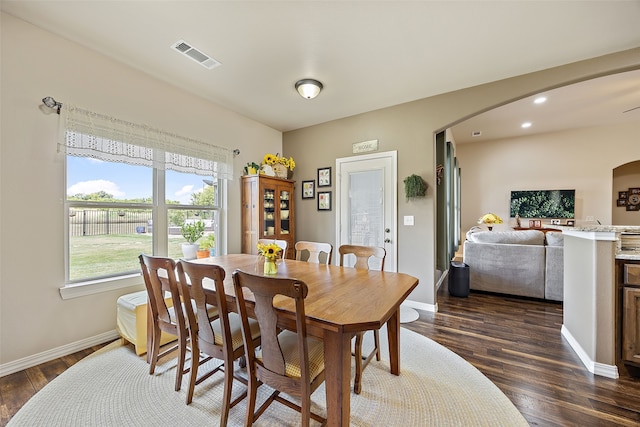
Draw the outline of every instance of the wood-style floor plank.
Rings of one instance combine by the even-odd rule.
[[[562,323],[562,304],[473,292],[468,298],[459,298],[448,295],[445,284],[438,293],[439,313],[420,312],[418,321],[401,325],[432,339],[458,354],[478,369],[501,389],[520,411],[531,426],[553,427],[592,426],[640,426],[640,379],[627,376],[622,369],[620,379],[614,380],[589,373],[573,350],[560,334]],[[101,346],[95,347],[16,373],[0,378],[0,425],[4,426],[29,398],[66,369]]]

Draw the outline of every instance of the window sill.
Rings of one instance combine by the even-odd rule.
[[[62,299],[65,300],[121,289],[144,284],[140,273],[136,273],[131,275],[121,276],[115,278],[103,279],[71,284],[67,285],[59,289]]]

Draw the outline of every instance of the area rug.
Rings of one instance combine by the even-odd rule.
[[[35,394],[9,422],[8,427],[63,426],[156,426],[161,425],[184,426],[218,425],[222,392],[222,374],[217,374],[197,387],[192,404],[185,405],[187,376],[180,392],[174,392],[175,359],[162,360],[154,375],[148,375],[148,366],[143,358],[136,356],[131,346],[122,346],[118,340],[77,363]],[[381,331],[383,358],[380,362],[372,361],[364,373],[361,395],[351,394],[351,426],[528,426],[527,422],[504,394],[478,370],[449,350],[429,339],[401,327],[401,376],[393,376],[389,371],[386,331]],[[296,426],[300,424],[300,414],[277,403],[273,403],[254,425],[259,426]],[[246,405],[244,400],[230,411],[229,426],[242,426]],[[312,396],[314,412],[325,416],[325,391],[322,385]],[[234,381],[234,396],[242,393],[246,386]],[[269,394],[264,385],[258,395],[263,399]]]

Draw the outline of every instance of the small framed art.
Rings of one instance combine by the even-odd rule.
[[[617,199],[617,206],[620,207],[625,207],[627,204],[627,199],[625,198],[619,198],[621,199]]]
[[[575,221],[573,220],[567,220],[566,225],[569,226],[573,226],[575,225]]]
[[[324,168],[319,168],[317,171],[317,175],[318,187],[330,187],[331,185],[331,167],[328,167]]]
[[[317,205],[317,210],[320,211],[330,211],[331,209],[331,191],[327,191],[321,192],[319,190],[318,194]]]
[[[534,220],[534,228],[541,228],[541,220]]]
[[[309,181],[303,181],[302,184],[302,199],[311,199],[315,198],[315,181],[311,180]]]
[[[619,195],[618,199],[627,199],[628,195],[628,192],[626,191],[619,191]]]

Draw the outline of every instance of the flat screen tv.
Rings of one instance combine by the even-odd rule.
[[[511,191],[510,216],[515,217],[517,213],[521,218],[534,218],[573,219],[575,214],[575,190],[529,190],[525,191]]]

